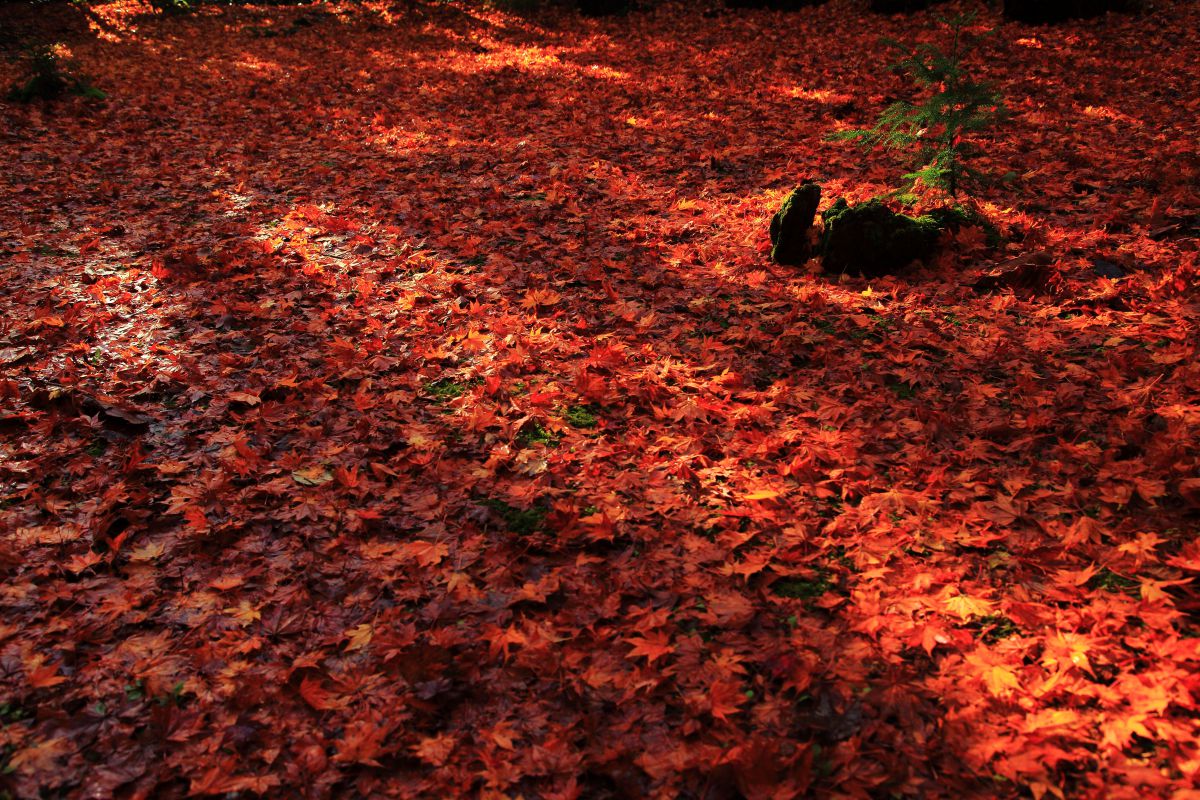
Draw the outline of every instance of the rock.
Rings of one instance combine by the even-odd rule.
[[[770,237],[772,244],[771,259],[780,264],[798,266],[804,264],[812,255],[810,233],[820,200],[821,190],[820,185],[810,182],[805,182],[788,196],[772,219],[770,226]]]
[[[1004,0],[1004,16],[1011,20],[1033,24],[1045,24],[1061,22],[1067,20],[1097,17],[1109,11],[1132,12],[1137,10],[1137,0]]]
[[[968,221],[965,213],[955,209],[941,209],[916,218],[894,212],[877,198],[851,207],[844,198],[840,199],[821,215],[826,227],[821,244],[822,262],[828,271],[875,277],[895,272],[918,260],[927,260],[934,254],[942,231],[960,226]]]

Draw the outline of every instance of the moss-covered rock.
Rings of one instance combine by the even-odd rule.
[[[968,221],[967,214],[959,209],[941,209],[919,217],[911,217],[893,211],[877,198],[851,207],[844,198],[839,198],[836,203],[822,214],[825,230],[821,243],[822,260],[826,270],[873,277],[893,273],[918,260],[927,260],[934,254],[942,231],[960,226]]]
[[[1033,24],[1046,24],[1060,22],[1072,19],[1083,19],[1099,16],[1109,11],[1128,12],[1136,11],[1141,4],[1136,0],[1004,0],[1004,14],[1007,19]]]
[[[949,207],[943,207],[931,210],[917,219],[932,219],[938,226],[940,231],[948,230],[952,231],[964,227],[977,226],[983,229],[989,235],[998,235],[993,226],[978,212],[957,205]]]
[[[771,259],[777,263],[788,265],[803,265],[811,256],[810,231],[815,218],[821,195],[820,185],[810,182],[805,182],[787,197],[779,210],[772,219],[770,226],[770,239],[772,244]]]

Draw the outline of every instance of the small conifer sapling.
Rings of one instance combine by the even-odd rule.
[[[907,73],[927,95],[919,103],[902,101],[889,105],[872,128],[841,131],[831,135],[829,139],[856,142],[867,151],[877,147],[912,152],[912,171],[903,175],[897,194],[910,191],[917,184],[943,192],[953,199],[975,187],[984,175],[969,164],[970,159],[979,153],[972,136],[990,128],[1005,117],[1002,95],[991,84],[974,80],[966,71],[964,59],[969,49],[977,40],[968,30],[975,17],[972,12],[949,19],[938,18],[952,36],[948,51],[932,44],[924,44],[913,49],[893,40],[884,40],[908,55],[892,67]]]

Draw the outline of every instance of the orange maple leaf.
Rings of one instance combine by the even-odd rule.
[[[746,695],[742,693],[740,685],[734,681],[718,680],[711,685],[708,694],[709,710],[714,718],[723,721],[740,711],[739,704],[746,701]]]
[[[626,656],[630,658],[639,657],[646,657],[651,664],[657,659],[674,652],[674,648],[670,643],[670,634],[664,631],[647,633],[644,637],[633,637],[625,640],[634,647]]]

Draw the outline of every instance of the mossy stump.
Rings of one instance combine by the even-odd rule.
[[[815,218],[821,195],[820,185],[810,182],[805,182],[787,197],[779,210],[772,219],[770,226],[770,238],[772,245],[771,257],[776,263],[795,266],[802,265],[813,255],[810,240],[810,231]]]
[[[927,261],[934,255],[942,231],[967,223],[966,213],[956,209],[941,209],[915,218],[892,211],[882,201],[875,199],[853,206],[841,197],[836,203],[822,214],[825,230],[821,243],[822,260],[826,271],[874,277],[897,272],[915,261]]]

